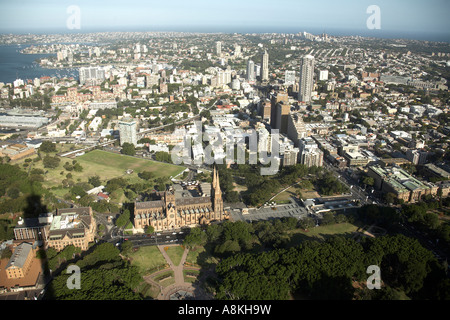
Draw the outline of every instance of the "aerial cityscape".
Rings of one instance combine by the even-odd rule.
[[[1,4],[0,27],[0,300],[173,300],[178,315],[270,315],[273,300],[450,300],[450,112],[450,42],[449,3],[410,1],[403,14],[395,13],[401,1],[350,1],[340,5],[330,0],[319,14],[313,2],[281,1],[272,9],[269,2],[235,1],[220,5],[201,0],[164,4],[133,0],[126,4],[113,0],[110,8],[102,8],[100,2],[28,1]],[[226,304],[220,310],[188,304],[192,301],[262,301],[242,308]],[[297,26],[293,20],[295,15],[305,16]]]

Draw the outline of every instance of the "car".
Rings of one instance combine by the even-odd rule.
[[[183,234],[182,230],[181,232],[180,230],[179,234]]]
[[[159,236],[162,234],[158,233],[155,235]]]
[[[170,238],[170,236],[166,236],[166,238]]]
[[[171,234],[175,235],[178,233],[174,232]]]

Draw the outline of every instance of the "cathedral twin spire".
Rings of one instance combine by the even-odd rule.
[[[215,198],[220,195],[221,197],[221,193],[219,179],[219,175],[218,171],[215,166],[213,169],[213,175],[212,188],[214,191],[214,196]]]

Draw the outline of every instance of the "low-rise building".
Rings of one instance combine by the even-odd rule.
[[[447,181],[440,181],[435,183],[435,184],[438,188],[438,193],[439,195],[439,190],[441,190],[442,194],[441,196],[444,198],[449,196],[450,194],[450,180],[445,180]]]
[[[400,200],[413,203],[420,201],[421,197],[430,194],[433,196],[437,194],[438,187],[434,186],[428,185],[420,181],[399,167],[387,167],[383,168],[378,165],[368,167],[368,175],[374,178],[375,182],[374,186],[384,193],[392,193]]]
[[[13,241],[12,244],[8,245],[12,252],[10,259],[0,259],[0,292],[17,292],[27,290],[43,289],[43,284],[40,280],[43,273],[43,268],[42,261],[36,258],[36,252],[38,247],[36,242],[31,242]]]
[[[33,155],[37,152],[36,151],[34,147],[29,147],[23,144],[10,144],[0,147],[0,157],[9,157],[11,161],[19,160],[29,156]]]
[[[31,244],[24,242],[17,246],[14,251],[5,269],[7,278],[10,279],[19,279],[25,277],[30,269],[32,260],[35,256],[36,248]]]
[[[94,240],[96,229],[96,225],[94,217],[93,218],[92,208],[88,207],[83,207],[81,208],[57,209],[57,215],[53,217],[53,218],[48,235],[48,239],[47,243],[48,247],[52,247],[59,251],[70,245],[81,248],[81,250],[88,250],[88,244]]]

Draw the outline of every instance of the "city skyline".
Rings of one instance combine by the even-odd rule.
[[[444,0],[420,1],[392,1],[380,0],[375,3],[366,0],[362,1],[351,0],[340,2],[325,0],[320,3],[314,2],[281,0],[274,5],[268,1],[239,1],[232,0],[226,4],[198,0],[186,2],[175,0],[169,5],[153,1],[132,0],[126,3],[112,0],[106,8],[103,3],[83,1],[37,1],[25,0],[2,4],[0,16],[0,33],[24,33],[75,32],[79,33],[103,31],[168,31],[244,33],[254,33],[275,32],[290,33],[304,31],[316,33],[325,32],[336,35],[356,35],[391,38],[402,37],[435,41],[450,41],[449,24],[446,14],[450,8],[450,3]],[[371,14],[366,9],[373,4],[380,7],[381,29],[367,29],[367,21]],[[67,22],[72,13],[68,8],[74,5],[80,9],[80,29],[71,29],[67,28]]]

